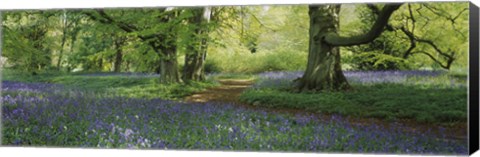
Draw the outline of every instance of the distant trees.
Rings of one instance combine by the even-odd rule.
[[[69,44],[70,46],[68,50],[72,52],[73,50],[74,52],[74,46],[76,42],[78,34],[82,28],[81,24],[81,20],[85,17],[81,14],[80,15],[78,11],[74,11],[62,10],[61,12],[57,12],[57,16],[59,20],[59,26],[62,32],[62,34],[57,62],[56,64],[56,68],[61,71],[62,64],[64,58],[65,44],[67,43],[67,39],[70,38],[70,42]]]

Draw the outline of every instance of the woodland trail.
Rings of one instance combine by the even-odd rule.
[[[243,91],[252,85],[254,81],[250,79],[222,79],[218,80],[221,84],[221,86],[210,88],[204,91],[197,93],[194,94],[185,98],[186,103],[187,102],[214,102],[235,103],[239,103],[238,101],[238,97],[240,96]]]
[[[269,112],[289,114],[296,115],[296,114],[305,115],[312,115],[323,121],[328,122],[332,120],[332,115],[327,113],[321,113],[303,110],[304,109],[268,108],[264,107],[249,105],[239,101],[239,97],[243,91],[250,87],[255,81],[251,79],[221,79],[217,81],[221,83],[220,86],[209,88],[205,91],[199,92],[185,98],[183,102],[198,103],[229,103],[237,105],[238,107],[247,108],[255,110],[261,110]],[[399,128],[403,131],[419,134],[431,134],[440,138],[443,134],[445,140],[458,140],[463,141],[467,139],[467,125],[466,124],[457,123],[450,126],[440,126],[432,124],[415,122],[414,120],[399,120],[392,122],[374,118],[364,118],[345,116],[344,119],[354,126],[360,127],[364,126],[368,126],[373,124],[382,126],[385,128],[404,126]]]

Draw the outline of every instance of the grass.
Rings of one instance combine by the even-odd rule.
[[[8,81],[29,82],[31,83],[36,82],[41,82],[59,84],[64,85],[66,88],[78,90],[82,90],[95,93],[104,93],[106,92],[112,95],[123,96],[135,98],[159,98],[173,100],[179,99],[205,89],[219,84],[211,79],[202,82],[192,81],[187,84],[181,84],[177,83],[169,84],[161,84],[157,82],[159,78],[157,77],[133,77],[126,75],[109,75],[107,74],[99,76],[90,76],[86,73],[79,74],[73,73],[72,74],[52,72],[48,73],[43,73],[36,75],[32,75],[28,73],[17,72],[9,70],[2,70],[2,80]]]
[[[395,83],[361,83],[351,82],[355,90],[346,92],[297,93],[288,92],[288,87],[289,81],[280,79],[274,80],[265,79],[271,83],[266,83],[265,80],[260,79],[259,84],[246,91],[240,96],[240,100],[247,103],[272,108],[287,108],[302,109],[315,112],[335,114],[340,114],[345,116],[371,118],[370,117],[388,120],[409,119],[424,123],[430,123],[443,124],[447,125],[460,122],[465,123],[467,120],[467,91],[465,75],[457,74],[444,74],[432,77],[408,77],[405,82]]]

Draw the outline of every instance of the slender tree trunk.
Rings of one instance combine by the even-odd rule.
[[[125,71],[129,72],[130,70],[130,62],[128,61],[126,61]]]
[[[98,58],[97,62],[99,62],[97,64],[100,71],[103,71],[103,59],[102,58]]]
[[[66,12],[64,11],[63,17],[64,19],[62,20],[63,24],[63,29],[62,33],[63,32],[62,36],[61,47],[59,54],[58,60],[57,63],[57,69],[59,72],[61,68],[60,68],[63,55],[64,50],[64,46],[66,42],[67,32],[68,29],[67,26],[68,25],[67,16]]]
[[[60,68],[62,59],[63,58],[64,46],[66,42],[66,28],[64,28],[63,31],[63,35],[61,43],[61,48],[60,50],[58,59],[57,64],[57,70],[58,70],[62,69]]]
[[[124,41],[123,37],[116,37],[119,39],[116,39],[114,43],[115,45],[116,52],[115,57],[114,68],[114,72],[120,72],[121,70],[121,66],[123,58],[122,50],[122,46],[124,42]]]
[[[122,59],[123,57],[121,49],[117,48],[116,53],[114,65],[114,72],[120,72],[121,70]]]
[[[78,32],[72,32],[70,46],[69,50],[71,51],[69,52],[70,54],[74,53],[74,48],[77,38],[76,39]],[[73,67],[72,68],[70,64],[69,63],[67,71],[69,72],[71,71]]]
[[[338,47],[326,43],[323,39],[328,33],[337,32],[339,24],[339,17],[340,5],[323,5],[319,6],[310,6],[309,10],[310,22],[310,27],[309,34],[310,38],[307,68],[302,78],[298,79],[295,84],[298,91],[308,91],[331,90],[345,90],[350,88],[350,87],[341,69],[340,56],[340,51]]]
[[[200,81],[205,79],[204,68],[204,62],[206,58],[207,49],[208,45],[207,46],[208,34],[208,28],[209,27],[205,26],[207,20],[202,16],[207,12],[209,16],[210,14],[206,8],[197,8],[199,9],[193,10],[194,16],[188,21],[192,24],[196,26],[192,33],[191,37],[192,41],[187,48],[187,53],[185,56],[185,62],[182,77],[184,81],[188,81],[192,80],[196,81]]]

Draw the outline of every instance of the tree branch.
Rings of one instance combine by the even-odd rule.
[[[416,46],[416,43],[415,38],[413,33],[409,31],[404,27],[401,27],[400,29],[406,36],[407,34],[407,36],[410,41],[410,46],[408,50],[404,53],[403,58],[405,59],[411,54],[413,50]]]
[[[444,52],[437,47],[438,46],[434,44],[433,41],[425,39],[417,39],[419,38],[415,39],[419,42],[425,43],[429,45],[433,48],[441,55],[446,57],[447,58],[454,58],[453,56]]]
[[[97,17],[97,16],[90,12],[84,12],[84,14],[94,20],[104,24],[111,24],[116,26],[128,33],[137,32],[135,31],[140,31],[137,27],[118,21],[116,21],[107,14],[102,10],[100,9],[96,9],[96,12],[102,17]],[[162,40],[160,40],[159,37],[160,34],[142,35],[140,35],[136,34],[137,37],[148,44],[150,46],[158,53],[157,50],[160,44],[154,41]]]
[[[367,8],[369,8],[372,12],[372,13],[378,17],[380,14],[380,9],[376,6],[373,4],[367,4]],[[386,30],[390,31],[394,31],[394,29],[392,25],[388,24],[388,21],[387,24],[385,28],[386,28]]]
[[[453,24],[455,23],[456,19],[460,17],[465,11],[468,11],[468,8],[465,8],[459,12],[456,16],[453,16],[448,13],[447,13],[444,11],[437,11],[440,10],[433,6],[431,6],[427,4],[423,4],[423,6],[424,6],[433,13],[448,20]]]
[[[99,17],[95,15],[91,12],[85,12],[83,13],[92,19],[92,20],[97,21],[104,24],[110,24],[114,25],[128,33],[139,31],[139,29],[133,25],[130,25],[126,23],[114,20],[114,19],[107,14],[104,10],[100,9],[95,9],[95,11],[102,17]],[[155,38],[158,34],[152,34],[150,35],[135,35],[138,37],[142,40],[145,41]]]
[[[393,12],[399,8],[402,4],[392,4],[390,5],[385,5],[382,10],[377,19],[370,30],[366,33],[362,35],[347,37],[343,37],[336,33],[330,33],[325,36],[324,39],[328,44],[335,46],[350,46],[364,44],[368,43],[372,41],[376,38],[384,31],[384,27],[388,24],[388,21]]]
[[[439,65],[443,68],[445,69],[449,69],[451,65],[452,64],[454,59],[449,58],[447,61],[446,65],[442,64],[442,62],[441,62],[432,55],[424,51],[418,51],[411,53],[413,54],[418,53],[426,55]]]

